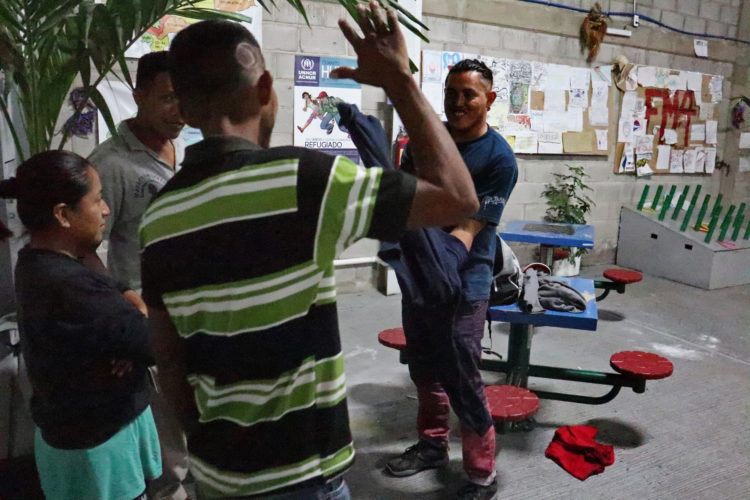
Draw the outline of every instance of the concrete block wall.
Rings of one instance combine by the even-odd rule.
[[[582,13],[512,0],[423,0],[423,20],[430,28],[430,43],[424,43],[422,49],[453,50],[502,57],[560,63],[575,66],[587,66],[578,44],[578,28],[583,18]],[[747,173],[735,175],[731,187],[721,186],[721,172],[708,176],[665,175],[644,179],[614,174],[610,151],[609,157],[519,155],[519,180],[503,218],[507,220],[522,218],[537,219],[543,217],[546,207],[539,195],[553,172],[562,171],[566,165],[583,165],[590,176],[589,183],[594,190],[590,195],[597,204],[589,218],[596,230],[595,250],[585,259],[587,263],[614,263],[620,207],[636,205],[645,184],[685,187],[703,185],[703,192],[715,196],[721,188],[725,196],[747,198],[750,193],[750,178]],[[312,28],[307,27],[299,14],[284,3],[263,21],[264,50],[280,96],[280,111],[272,141],[274,145],[291,143],[293,106],[291,98],[293,86],[292,73],[294,54],[355,56],[336,27],[336,19],[347,16],[346,11],[335,2],[305,2]],[[708,60],[694,57],[692,46],[693,38],[645,23],[634,30],[633,38],[606,37],[597,59],[598,64],[607,64],[618,54],[625,54],[631,62],[725,76],[724,96],[729,96],[737,59],[750,50],[750,46],[710,39]],[[705,28],[709,33],[734,37],[743,6],[739,0],[643,0],[636,3],[638,12],[680,29],[701,32]],[[364,110],[386,120],[383,92],[365,86],[362,103]],[[605,10],[632,12],[632,2],[605,0],[599,2]],[[372,242],[364,242],[342,256],[374,255],[376,247]],[[728,128],[728,104],[725,100],[720,107],[720,130]],[[588,9],[594,3],[587,0],[568,0],[557,3]],[[617,16],[610,25],[623,28],[630,19]],[[725,133],[720,131],[718,157],[722,157]],[[745,10],[750,9],[750,0],[743,0]]]

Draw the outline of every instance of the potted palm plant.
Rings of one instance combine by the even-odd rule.
[[[99,108],[112,134],[117,132],[106,103],[95,87],[107,77],[123,78],[132,87],[124,52],[151,27],[166,15],[174,15],[194,19],[225,19],[250,22],[249,18],[239,13],[204,7],[205,2],[197,0],[108,0],[104,3],[91,0],[1,0],[0,5],[0,111],[8,124],[20,162],[32,154],[53,148],[63,148],[69,138],[69,130],[57,131],[57,121],[75,78],[80,77],[82,89],[72,102],[74,109],[73,124],[82,113],[91,111],[90,100]],[[387,5],[397,10],[400,23],[421,38],[427,40],[421,31],[427,27],[394,0],[386,0]],[[358,0],[338,0],[356,20]],[[302,0],[287,0],[303,17],[309,23]],[[14,114],[9,96],[12,90],[17,104]],[[256,0],[268,12],[268,0]],[[115,68],[120,68],[120,75],[112,75]],[[12,121],[11,114],[21,117]],[[270,5],[276,7],[276,3],[271,0]]]
[[[582,166],[574,166],[568,165],[565,173],[553,173],[554,181],[546,185],[542,194],[546,200],[547,208],[544,218],[546,222],[551,222],[575,224],[585,224],[587,217],[595,203],[585,192],[593,190],[583,181],[588,177]],[[553,275],[574,276],[578,274],[581,258],[587,251],[586,249],[565,247],[561,249],[567,252],[568,257],[553,261]]]

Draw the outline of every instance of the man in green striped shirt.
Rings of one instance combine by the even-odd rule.
[[[383,87],[403,118],[412,142],[417,177],[400,172],[361,168],[347,159],[293,147],[268,148],[277,108],[276,96],[258,44],[247,30],[236,23],[209,21],[193,24],[175,37],[170,50],[171,76],[186,123],[201,129],[206,139],[188,148],[182,169],[163,189],[145,213],[141,226],[143,300],[147,302],[163,390],[180,418],[187,435],[192,472],[201,498],[316,498],[321,492],[339,500],[350,497],[341,475],[353,462],[354,453],[348,419],[342,354],[338,330],[333,260],[345,248],[363,236],[395,241],[406,228],[455,224],[479,209],[470,176],[452,140],[411,77],[404,41],[393,12],[384,19],[375,3],[359,6],[361,37],[343,20],[340,27],[358,55],[358,69],[338,68],[333,75]]]

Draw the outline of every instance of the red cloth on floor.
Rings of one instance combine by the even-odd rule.
[[[614,452],[612,446],[598,444],[594,438],[599,429],[589,426],[566,426],[556,430],[553,440],[546,449],[545,456],[551,459],[576,478],[583,480],[594,474],[602,473],[605,467],[614,463]]]

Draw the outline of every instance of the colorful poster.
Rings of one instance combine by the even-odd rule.
[[[516,81],[512,81],[510,89],[510,114],[527,114],[529,109],[529,84]]]
[[[361,85],[351,80],[330,79],[330,71],[341,66],[356,67],[357,61],[353,59],[296,55],[295,59],[294,76],[294,145],[317,150],[333,155],[344,155],[359,163],[359,155],[345,127],[340,124],[340,116],[336,107],[337,103],[349,103],[361,107]]]
[[[133,43],[125,52],[125,56],[129,58],[139,58],[147,53],[167,50],[175,35],[190,24],[198,21],[175,15],[167,15],[152,27],[138,40]],[[253,35],[262,47],[262,7],[254,0],[198,0],[191,7],[205,8],[240,13],[252,19],[251,23],[242,23]]]
[[[438,83],[442,83],[442,69],[441,52],[437,51],[424,50],[422,53],[422,58],[421,77],[423,82]]]

